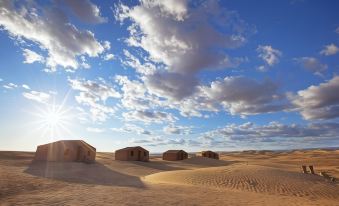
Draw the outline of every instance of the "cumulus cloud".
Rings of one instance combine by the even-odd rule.
[[[4,30],[8,31],[10,35],[17,39],[33,42],[43,49],[47,51],[48,55],[45,59],[46,65],[50,71],[55,71],[57,66],[59,66],[70,69],[76,69],[80,66],[77,57],[82,55],[86,55],[90,57],[95,57],[102,53],[105,50],[102,44],[96,40],[93,33],[87,30],[80,30],[70,23],[64,12],[56,6],[46,7],[40,7],[35,3],[30,1],[17,4],[13,1],[6,0],[0,2],[0,25]]]
[[[313,85],[304,90],[298,91],[296,95],[291,95],[290,98],[293,103],[299,108],[304,119],[308,120],[323,119],[330,119],[339,117],[339,95],[337,94],[339,90],[339,76],[335,76],[330,80],[320,84],[316,86]]]
[[[105,81],[101,80],[98,82],[90,80],[78,79],[69,79],[69,82],[72,88],[72,89],[76,90],[90,94],[103,101],[104,101],[108,98],[112,97],[113,98],[119,98],[120,96],[119,92],[116,91],[112,86],[107,84]]]
[[[105,62],[106,61],[112,60],[116,57],[112,54],[106,54],[104,57]]]
[[[326,64],[322,64],[317,58],[311,57],[302,57],[294,59],[306,69],[316,74],[321,74],[327,70],[328,66]]]
[[[141,52],[135,52],[137,55],[125,50],[123,64],[133,68],[140,74],[149,92],[160,97],[172,100],[181,100],[193,93],[198,82],[196,75],[200,70],[211,70],[237,67],[246,58],[240,57],[230,57],[227,53],[228,50],[240,47],[246,42],[248,37],[253,31],[252,27],[241,20],[236,12],[227,10],[219,5],[217,1],[207,1],[195,3],[188,1],[183,1],[177,2],[172,0],[160,1],[142,0],[138,5],[130,7],[122,4],[116,5],[116,18],[122,22],[129,19],[132,23],[128,28],[129,36],[126,40],[127,44],[132,47],[141,48]]]
[[[259,125],[251,122],[240,124],[228,124],[220,128],[201,133],[199,137],[195,139],[189,138],[181,138],[171,139],[163,137],[155,139],[132,139],[133,142],[142,144],[154,147],[166,145],[176,146],[176,145],[192,147],[213,148],[229,149],[250,148],[260,148],[264,145],[274,146],[279,148],[288,147],[286,148],[304,147],[308,145],[323,143],[325,141],[332,141],[337,139],[337,135],[339,131],[339,123],[331,122],[304,124],[284,124],[277,122],[272,122],[263,125]]]
[[[48,103],[48,100],[49,102],[51,96],[50,95],[50,94],[42,92],[34,91],[28,91],[30,92],[26,92],[22,93],[23,96],[28,99],[31,100],[41,103]]]
[[[5,85],[2,86],[6,89],[13,89],[18,87],[19,86],[13,83],[9,83]]]
[[[184,75],[176,73],[162,72],[157,72],[152,75],[148,75],[143,78],[144,81],[146,86],[149,90],[149,92],[158,96],[167,98],[169,99],[180,100],[190,95],[195,92],[195,87],[197,86],[198,82],[194,77],[188,75]]]
[[[201,141],[211,145],[215,146],[215,140],[222,140],[225,142],[240,144],[242,141],[245,145],[249,143],[256,143],[273,142],[280,143],[289,141],[291,145],[298,143],[306,144],[309,141],[322,141],[322,139],[327,138],[333,139],[337,137],[337,133],[339,132],[339,123],[317,123],[304,125],[292,124],[288,125],[277,122],[271,122],[266,125],[257,125],[250,122],[242,124],[238,125],[234,124],[229,124],[221,128],[204,133],[201,137]]]
[[[165,1],[157,1],[143,0],[139,5],[132,7],[120,4],[117,8],[116,17],[120,20],[130,19],[133,23],[129,28],[130,36],[127,40],[129,45],[142,48],[147,52],[152,60],[167,65],[169,70],[179,73],[191,73],[202,69],[211,68],[221,68],[235,66],[231,59],[222,49],[240,47],[246,40],[247,31],[247,26],[238,16],[235,12],[228,11],[219,6],[217,2],[209,1],[193,7],[189,7],[187,1],[175,2],[169,0]]]
[[[22,88],[23,88],[27,90],[30,90],[30,87],[28,85],[24,84],[23,83]]]
[[[75,0],[60,0],[58,1],[63,2],[68,6],[69,6],[76,16],[80,18],[82,20],[89,23],[100,23],[107,22],[107,19],[101,16],[99,8],[89,0],[83,0],[79,1]]]
[[[207,98],[208,102],[215,102],[219,103],[227,110],[232,114],[248,115],[255,114],[272,112],[279,111],[286,109],[288,106],[284,100],[285,95],[278,93],[278,86],[271,81],[267,80],[263,82],[259,82],[255,80],[244,77],[237,76],[239,77],[227,77],[222,80],[213,81],[209,86],[203,86],[200,88],[202,92]]]
[[[25,58],[25,59],[23,63],[30,64],[36,62],[42,62],[40,63],[44,62],[44,57],[40,55],[35,52],[28,49],[23,49],[23,54]]]
[[[188,140],[181,138],[172,139],[162,138],[156,138],[150,137],[152,138],[142,139],[131,139],[130,142],[132,143],[139,144],[143,144],[146,146],[154,147],[161,146],[165,146],[163,145],[170,146],[180,146],[187,145],[193,140]]]
[[[330,45],[326,45],[323,50],[320,51],[320,54],[327,56],[334,55],[339,52],[339,48],[334,44],[328,44]]]
[[[127,121],[140,121],[146,123],[146,124],[151,123],[156,123],[173,122],[177,119],[170,113],[158,111],[153,111],[147,110],[145,111],[134,111],[126,112],[122,114],[126,122]]]
[[[141,63],[140,59],[133,55],[127,50],[124,50],[124,56],[127,57],[123,60],[122,61],[123,65],[130,67],[135,69],[138,73],[146,75],[150,75],[154,73],[156,69],[156,66],[146,59],[142,59],[145,61],[142,63]]]
[[[170,134],[179,134],[186,135],[191,134],[192,131],[191,130],[192,128],[190,127],[177,125],[171,124],[169,125],[164,127],[163,130],[165,133]]]
[[[73,90],[79,91],[79,95],[75,97],[77,102],[90,108],[91,117],[93,121],[106,121],[108,117],[114,114],[117,108],[106,106],[105,101],[109,98],[119,98],[120,94],[116,91],[114,89],[111,85],[108,85],[105,81],[101,79],[100,82],[90,81],[92,80],[76,79],[69,79],[69,83]]]
[[[276,49],[275,49],[270,45],[259,45],[257,49],[256,50],[258,53],[258,57],[260,57],[268,66],[272,66],[278,63],[279,62],[279,58],[282,56],[282,52]],[[263,65],[258,68],[260,71],[264,71],[268,70],[268,67],[264,65]]]
[[[154,133],[150,132],[152,131],[146,130],[143,128],[133,124],[126,124],[122,127],[118,128],[111,128],[112,131],[119,132],[131,133],[147,135],[151,135]]]
[[[122,4],[117,4],[116,18],[122,22],[128,19],[131,24],[128,28],[129,36],[126,41],[129,46],[138,48],[133,53],[124,49],[124,58],[121,62],[126,66],[134,68],[138,75],[136,79],[131,80],[127,77],[117,76],[116,80],[121,87],[121,106],[128,110],[125,114],[125,118],[138,119],[143,122],[142,117],[145,111],[157,111],[178,110],[182,116],[208,117],[205,112],[217,112],[226,110],[232,114],[248,115],[285,110],[287,106],[284,101],[284,95],[280,94],[276,85],[269,81],[262,83],[247,78],[229,77],[225,82],[233,82],[228,85],[218,80],[212,82],[213,86],[225,84],[222,88],[210,88],[210,83],[200,83],[197,75],[200,71],[238,66],[245,58],[231,58],[226,51],[242,46],[253,31],[251,27],[238,17],[236,12],[226,10],[219,5],[217,1],[207,1],[196,3],[183,1],[173,4],[169,1],[151,1],[145,0],[134,6],[130,7]],[[262,46],[263,56],[271,66],[277,62],[282,53],[270,46]],[[223,99],[216,96],[234,92],[233,96],[239,95],[238,99],[227,98]],[[246,97],[247,93],[252,98]],[[219,94],[218,89],[222,90]]]
[[[126,76],[122,76],[118,75],[115,77],[115,81],[120,85],[121,93],[122,98],[120,99],[123,107],[129,110],[147,110],[156,108],[161,105],[160,99],[155,96],[150,94],[149,94],[147,89],[143,83],[143,82],[136,80],[131,80]]]

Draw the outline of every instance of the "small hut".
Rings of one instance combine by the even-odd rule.
[[[183,150],[169,150],[163,153],[163,160],[174,161],[187,159],[188,157],[188,153]]]
[[[128,147],[121,149],[115,151],[115,160],[130,161],[149,161],[149,151],[139,146],[135,146],[137,147]]]
[[[83,162],[90,163],[95,161],[96,153],[96,149],[84,141],[80,140],[61,140],[58,141],[38,146],[35,155],[34,160],[37,161],[78,161]]]
[[[209,158],[218,159],[219,159],[219,154],[215,152],[209,150],[207,151],[203,151],[201,152],[201,156]]]

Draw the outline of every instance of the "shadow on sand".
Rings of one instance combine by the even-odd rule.
[[[238,161],[232,161],[218,160],[202,157],[194,157],[183,160],[177,161],[154,161],[150,160],[149,162],[137,162],[139,161],[130,162],[136,165],[164,171],[179,170],[185,170],[193,168],[213,167],[226,166],[236,163],[240,162]]]
[[[174,166],[169,165],[169,163],[168,162],[164,162],[154,161],[150,160],[152,161],[146,162],[136,161],[132,161],[129,163],[141,166],[146,167],[153,169],[165,171],[178,170],[183,170],[188,168],[182,167],[178,164],[177,164]]]
[[[145,186],[141,180],[137,177],[120,173],[121,172],[114,171],[102,164],[97,162],[92,164],[89,164],[77,162],[53,162],[33,161],[29,166],[24,172],[36,176],[41,177],[73,183],[89,184],[111,186],[120,186],[140,188],[144,188]]]

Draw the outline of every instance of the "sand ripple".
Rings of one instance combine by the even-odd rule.
[[[309,196],[309,197],[332,198],[339,198],[339,187],[332,183],[326,181],[321,177],[316,175],[304,174],[276,169],[271,167],[251,165],[246,165],[242,164],[223,167],[206,168],[200,169],[163,172],[146,176],[144,180],[157,183],[183,184],[207,187],[224,188],[262,193],[277,194],[302,197]]]

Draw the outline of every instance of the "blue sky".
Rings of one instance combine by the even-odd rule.
[[[0,125],[0,150],[35,150],[37,145],[61,139],[83,139],[101,151],[111,151],[126,146],[141,145],[153,152],[179,148],[194,151],[202,150],[285,149],[338,146],[339,140],[339,73],[339,1],[288,0],[284,1],[222,1],[154,0],[113,2],[109,1],[73,1],[69,0],[31,1],[0,1]]]

